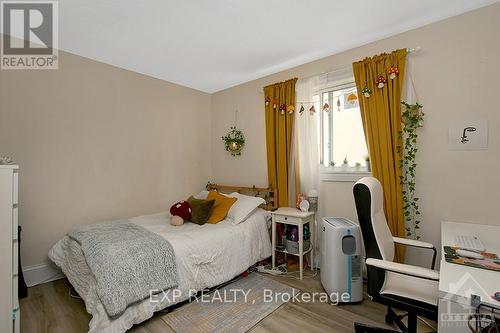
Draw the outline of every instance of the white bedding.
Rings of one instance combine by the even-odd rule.
[[[136,217],[129,220],[139,225],[166,238],[174,248],[179,280],[179,289],[182,296],[175,298],[156,298],[159,302],[150,302],[149,298],[131,306],[119,317],[115,319],[110,319],[96,294],[96,282],[86,263],[78,243],[66,236],[57,243],[49,252],[49,257],[60,267],[76,290],[85,302],[87,310],[93,317],[89,324],[89,332],[105,332],[120,333],[149,318],[157,311],[185,300],[189,298],[189,290],[200,290],[216,286],[229,280],[241,273],[258,261],[271,256],[271,245],[267,225],[269,213],[259,208],[245,221],[235,226],[225,220],[215,225],[207,224],[200,226],[190,222],[178,227],[171,226],[169,222],[170,214],[166,213]]]

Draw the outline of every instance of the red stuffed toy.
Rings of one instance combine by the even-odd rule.
[[[176,203],[170,208],[170,212],[173,216],[173,218],[178,217],[179,217],[184,220],[191,220],[192,216],[192,210],[190,204],[186,201],[181,201],[177,203]],[[179,218],[175,219],[176,225],[179,223],[178,219]],[[181,224],[185,221],[181,221],[183,222],[179,224]]]

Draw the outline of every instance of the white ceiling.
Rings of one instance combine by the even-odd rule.
[[[493,3],[498,0],[312,0],[201,0],[195,1],[175,0],[59,0],[60,19],[59,28],[61,49],[86,57],[189,87],[211,93],[363,44]]]

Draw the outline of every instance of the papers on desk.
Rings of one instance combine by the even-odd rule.
[[[451,263],[473,267],[481,269],[491,270],[500,272],[500,260],[496,254],[492,253],[485,252],[481,252],[485,259],[475,259],[463,257],[459,256],[456,252],[459,248],[456,247],[444,246],[444,252],[445,260]]]

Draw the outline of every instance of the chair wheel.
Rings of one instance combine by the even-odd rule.
[[[385,316],[385,322],[388,324],[393,324],[394,322],[393,317],[391,315],[387,314]]]

